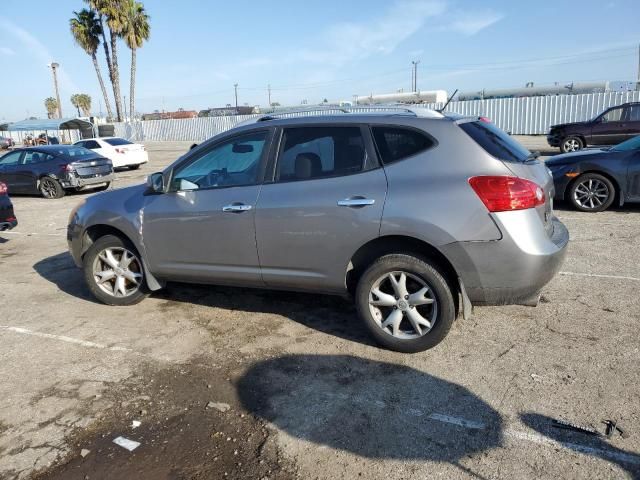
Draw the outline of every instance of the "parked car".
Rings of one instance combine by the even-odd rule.
[[[430,112],[426,114],[388,112],[384,114],[340,114],[280,119],[274,114],[235,128],[194,147],[163,171],[150,175],[146,184],[93,195],[72,211],[68,228],[69,249],[94,296],[109,305],[132,305],[170,281],[238,286],[239,299],[243,288],[252,287],[354,295],[359,315],[375,339],[387,348],[412,353],[433,347],[445,337],[459,311],[468,317],[472,305],[535,303],[542,288],[560,268],[568,241],[568,231],[552,212],[553,181],[546,166],[495,125],[479,119]]]
[[[584,122],[576,122],[551,126],[547,139],[549,145],[553,147],[559,147],[561,152],[566,153],[580,150],[590,145],[614,145],[640,134],[640,101],[609,108],[591,120]]]
[[[143,164],[148,162],[148,154],[145,147],[140,144],[133,143],[125,139],[114,137],[104,137],[98,138],[86,139],[76,142],[75,145],[90,149],[99,154],[112,160],[114,168],[121,168],[138,169]]]
[[[12,203],[8,194],[8,188],[6,184],[0,181],[0,232],[14,228],[17,224],[17,220],[14,212]]]
[[[555,187],[555,195],[557,199],[570,201],[576,209],[587,212],[600,212],[610,207],[614,202],[621,207],[625,203],[640,202],[640,135],[613,147],[609,147],[559,155],[551,158],[546,163],[553,175]]]
[[[10,137],[6,137],[0,136],[0,149],[8,149],[14,146],[15,142]]]
[[[0,157],[0,180],[8,185],[12,193],[33,194],[40,193],[43,197],[52,199],[64,196],[66,190],[107,189],[114,178],[112,164],[110,160],[82,147],[67,145],[47,145],[38,147],[19,148]]]

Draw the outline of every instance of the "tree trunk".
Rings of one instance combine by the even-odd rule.
[[[102,14],[99,14],[99,18],[102,35],[102,43],[104,48],[106,61],[108,69],[109,76],[110,82],[113,78],[112,69],[112,64],[108,44],[104,27],[103,16]]]
[[[135,117],[135,85],[136,63],[136,49],[132,47],[131,52],[132,55],[131,58],[130,87],[130,117],[132,121]]]
[[[117,58],[117,38],[116,34],[112,31],[110,31],[111,49],[111,53],[112,57],[111,60],[113,73],[112,77],[112,82],[114,94],[116,110],[117,122],[123,122],[122,111],[122,98],[120,92],[119,72]]]
[[[113,114],[106,89],[102,78],[99,65],[95,54],[93,53],[92,58],[101,89],[104,99],[107,112],[108,121],[111,121],[113,118]]]

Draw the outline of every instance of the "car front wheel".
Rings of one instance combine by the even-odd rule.
[[[562,153],[574,152],[583,149],[585,145],[583,141],[580,137],[572,136],[564,138],[561,142],[560,149]]]
[[[609,179],[601,175],[593,173],[580,175],[573,183],[570,190],[570,200],[576,209],[587,212],[599,212],[605,210],[613,203],[615,196],[615,187]]]
[[[392,350],[409,353],[419,352],[432,348],[442,341],[449,331],[455,318],[456,309],[451,289],[442,274],[436,266],[427,261],[409,254],[389,254],[378,259],[364,272],[358,283],[356,294],[356,303],[359,315],[376,341],[385,347]]]
[[[148,295],[145,281],[143,264],[135,248],[127,241],[113,235],[107,235],[98,239],[88,250],[83,259],[83,267],[85,279],[90,290],[97,299],[108,305],[124,306],[138,303]]]

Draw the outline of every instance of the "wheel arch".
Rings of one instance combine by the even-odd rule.
[[[619,181],[615,177],[615,176],[605,171],[592,168],[588,168],[583,171],[581,171],[580,175],[571,180],[567,185],[564,195],[565,200],[570,200],[569,196],[574,184],[584,175],[589,174],[597,174],[602,176],[606,178],[611,181],[614,187],[615,191],[614,201],[613,204],[615,205],[622,206],[624,203],[624,192],[621,186]]]
[[[352,256],[345,274],[345,285],[350,294],[354,294],[357,282],[367,268],[378,258],[384,255],[394,253],[409,253],[433,262],[438,267],[449,284],[455,300],[460,290],[457,271],[447,257],[435,247],[427,242],[414,237],[399,235],[389,235],[376,238],[361,246]]]

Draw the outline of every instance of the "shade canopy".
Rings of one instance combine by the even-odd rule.
[[[63,130],[83,130],[88,128],[93,129],[94,125],[90,122],[75,118],[56,119],[46,119],[26,120],[10,123],[0,124],[0,131],[10,131]]]

